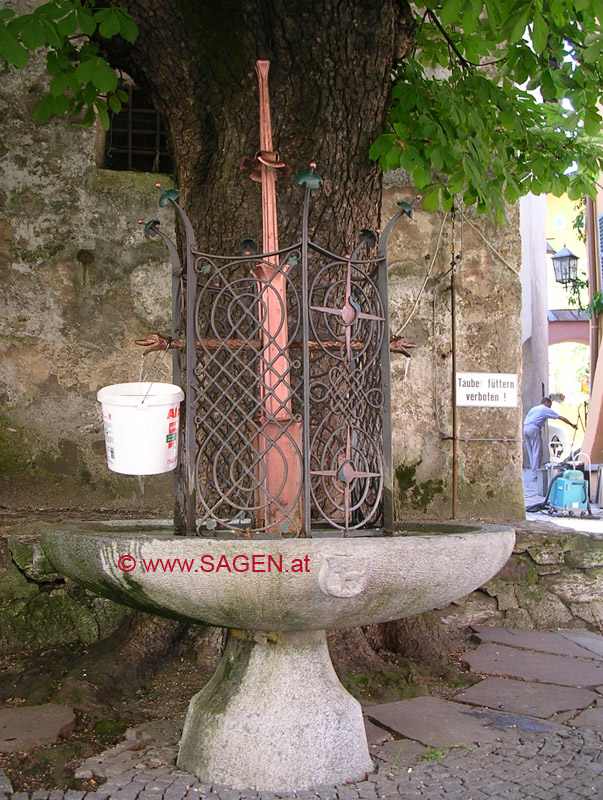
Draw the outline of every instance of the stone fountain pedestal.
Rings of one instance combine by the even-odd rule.
[[[360,705],[339,683],[328,654],[325,631],[393,620],[442,606],[475,590],[500,570],[512,552],[515,531],[505,526],[440,524],[408,526],[394,535],[295,539],[253,539],[176,537],[170,532],[124,523],[86,523],[48,527],[41,536],[44,550],[56,569],[95,593],[151,613],[229,628],[229,639],[215,676],[190,702],[177,765],[206,781],[248,790],[291,791],[361,779],[372,770]]]
[[[195,774],[202,780],[240,787],[249,787],[251,778],[255,787],[283,788],[283,780],[291,788],[308,789],[312,786],[362,779],[373,770],[365,735],[361,706],[341,685],[330,660],[324,631],[276,632],[269,634],[258,632],[230,630],[224,656],[213,678],[191,701],[185,724],[178,761],[180,768]]]

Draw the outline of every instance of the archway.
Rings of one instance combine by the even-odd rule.
[[[563,445],[563,456],[569,455],[570,445],[578,446],[581,442],[584,434],[590,387],[590,348],[585,343],[574,341],[565,341],[548,346],[549,372],[549,393],[553,402],[553,409],[569,420],[578,422],[578,430],[575,432],[563,423],[552,421],[548,423],[548,440],[553,443],[557,442],[559,446],[553,450],[553,455],[561,454],[561,445]]]

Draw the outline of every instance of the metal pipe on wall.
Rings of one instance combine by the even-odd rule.
[[[458,456],[456,388],[457,369],[456,348],[456,288],[455,284],[456,268],[453,262],[452,266],[450,286],[451,300],[451,361],[452,383],[451,399],[452,405],[452,502],[451,517],[456,520],[457,504],[458,480]]]
[[[593,292],[600,290],[601,286],[597,242],[597,220],[595,204],[592,199],[587,197],[585,209],[585,227],[587,251],[587,270],[589,286],[589,298],[592,298]],[[595,370],[599,353],[599,327],[597,315],[591,313],[589,330],[590,334],[590,370],[591,380],[594,379]]]

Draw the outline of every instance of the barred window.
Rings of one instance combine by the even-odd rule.
[[[106,134],[104,166],[106,169],[154,172],[169,174],[173,173],[173,162],[169,151],[167,131],[164,122],[154,106],[150,96],[130,83],[122,87],[128,94],[129,99],[120,112],[111,114],[110,119],[110,127]]]

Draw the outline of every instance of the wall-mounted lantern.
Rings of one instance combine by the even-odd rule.
[[[556,282],[566,285],[575,283],[577,276],[578,257],[564,245],[564,247],[552,256],[553,265],[554,269]]]

